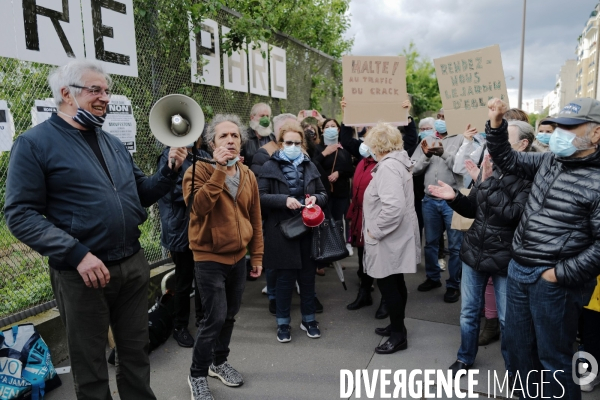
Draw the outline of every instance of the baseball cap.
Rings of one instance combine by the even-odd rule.
[[[573,100],[563,108],[559,114],[554,118],[548,118],[547,121],[562,125],[578,125],[590,122],[600,123],[600,101],[590,98],[578,98]]]

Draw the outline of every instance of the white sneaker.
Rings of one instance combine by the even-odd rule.
[[[346,246],[347,250],[348,248],[349,256],[353,256],[353,254],[354,254],[352,245],[349,243],[347,243]]]
[[[600,375],[596,375],[598,376],[595,376],[594,380],[588,384],[582,385],[580,387],[581,391],[586,392],[591,392],[593,391],[595,386],[600,384]],[[590,373],[590,376],[595,375],[594,373]]]
[[[261,292],[263,295],[267,295],[267,286],[265,286],[262,290]]]
[[[438,262],[441,270],[444,271],[446,270],[446,263],[444,259],[439,259]]]

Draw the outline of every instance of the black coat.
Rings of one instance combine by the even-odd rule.
[[[464,236],[460,252],[460,257],[462,261],[474,269],[479,271],[506,276],[508,265],[512,257],[510,249],[514,234],[524,209],[531,187],[531,182],[512,175],[503,175],[498,168],[494,168],[492,176],[482,182],[478,178],[468,197],[457,191],[457,197],[448,203],[452,209],[461,215],[468,218],[474,218],[473,224]]]
[[[247,139],[241,147],[240,156],[244,158],[244,165],[251,169],[253,162],[253,157],[262,146],[270,141],[276,141],[274,134],[270,134],[268,137],[259,139],[256,132],[252,129],[248,127],[247,134]]]
[[[322,153],[326,147],[324,144],[317,144],[315,150],[314,156],[312,160],[317,168],[321,175],[321,181],[327,192],[328,196],[339,198],[351,198],[350,185],[350,179],[353,177],[354,171],[351,154],[345,149],[338,149],[337,160],[334,152],[324,157]],[[337,171],[340,175],[335,183],[331,184],[328,179],[328,176]],[[331,190],[333,185],[333,191]]]
[[[258,182],[262,213],[264,220],[264,246],[263,267],[273,269],[301,269],[303,260],[311,261],[306,247],[312,236],[312,232],[300,239],[294,240],[288,240],[281,233],[278,223],[283,220],[289,219],[299,212],[288,209],[286,205],[287,198],[290,197],[290,188],[282,170],[282,166],[290,163],[279,158],[276,152],[263,166]],[[304,169],[304,192],[316,197],[318,205],[323,208],[327,202],[326,192],[321,182],[318,170],[305,154],[302,165]]]
[[[512,150],[508,141],[507,122],[503,121],[502,125],[497,129],[492,129],[488,121],[486,128],[488,148],[495,164],[507,173],[514,174],[524,179],[533,180],[531,191],[522,217],[513,239],[513,258],[521,265],[530,267],[545,266],[553,266],[560,286],[581,287],[597,277],[600,273],[600,151],[583,158],[560,158],[551,153],[523,153]]]

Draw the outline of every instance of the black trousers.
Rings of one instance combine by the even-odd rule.
[[[364,272],[363,257],[364,259],[364,247],[357,247],[358,257],[359,268],[358,269],[357,274],[360,280],[360,285],[361,289],[370,290],[374,282],[374,279]]]
[[[150,386],[150,366],[148,354],[149,343],[148,322],[148,290],[150,274],[150,268],[142,250],[119,264],[108,267],[111,281],[103,288],[87,287],[77,270],[57,270],[50,268],[51,283],[57,302],[61,318],[65,326],[69,353],[77,399],[86,399],[107,400],[112,399],[109,386],[109,378],[105,352],[108,339],[108,329],[110,323],[117,348],[117,360],[116,381],[120,399],[156,399]]]
[[[175,329],[185,328],[189,325],[190,303],[190,294],[194,277],[194,262],[192,250],[188,249],[182,252],[171,251],[171,256],[175,265],[175,274],[176,290],[174,298],[174,304],[175,308],[174,315],[174,323]],[[196,284],[194,291],[195,294],[194,298],[196,311],[195,312],[197,321],[201,320],[203,315],[201,297],[198,288]]]
[[[378,279],[378,286],[388,307],[391,325],[391,331],[401,333],[404,329],[405,310],[407,302],[407,290],[403,273],[395,274],[382,278]]]
[[[204,308],[204,317],[199,326],[193,351],[192,364],[190,372],[192,377],[207,377],[210,364],[220,365],[226,361],[230,351],[229,346],[235,322],[235,316],[239,311],[246,280],[246,261],[243,257],[233,265],[211,262],[195,262],[195,271],[196,281],[201,295]]]
[[[583,316],[583,329],[581,333],[581,336],[585,351],[591,354],[600,363],[600,312],[595,311],[585,308],[583,308],[582,318]]]

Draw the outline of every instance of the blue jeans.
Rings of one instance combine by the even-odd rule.
[[[449,251],[450,253],[448,265],[449,278],[446,282],[447,288],[459,289],[462,264],[459,257],[459,253],[463,238],[463,232],[454,229],[450,229],[452,219],[453,211],[448,205],[445,200],[439,200],[426,196],[422,201],[422,207],[426,240],[425,251],[425,259],[426,277],[436,282],[441,280],[441,272],[438,261],[439,240],[443,230],[444,224],[447,232]]]
[[[493,281],[501,333],[501,350],[505,365],[506,371],[511,371],[509,361],[504,331],[505,327],[506,293],[506,288],[507,278],[503,276],[495,275],[475,270],[463,262],[461,286],[461,314],[460,318],[461,334],[461,344],[457,356],[458,360],[468,365],[473,365],[478,351],[478,341],[480,329],[481,313],[484,303],[485,292],[489,276],[491,276]]]
[[[276,290],[277,274],[277,270],[273,269],[267,269],[265,270],[266,280],[267,291],[268,299],[271,300],[275,300],[276,298]]]
[[[193,377],[206,377],[210,364],[219,365],[226,361],[230,351],[229,346],[235,321],[235,316],[239,311],[246,280],[246,261],[243,256],[238,262],[233,265],[207,261],[203,262],[195,261],[195,276],[202,300],[202,304],[204,308],[204,317],[197,331],[193,352],[190,374]]]
[[[595,284],[595,280],[578,288],[569,288],[547,281],[541,277],[535,282],[530,284],[518,282],[512,277],[509,270],[507,285],[506,340],[511,366],[520,376],[525,387],[528,371],[538,371],[537,376],[529,379],[529,393],[521,394],[521,398],[541,398],[539,386],[535,387],[541,382],[540,370],[550,370],[543,376],[544,396],[576,400],[582,399],[580,388],[572,379],[572,365],[573,347],[583,306],[588,304]],[[516,263],[512,259],[511,264]]]

